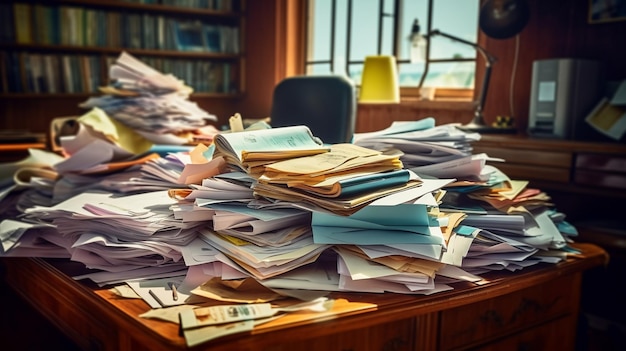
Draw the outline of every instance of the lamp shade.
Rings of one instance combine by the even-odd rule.
[[[359,98],[359,103],[400,103],[400,97],[397,68],[395,57],[391,56],[379,55],[381,56],[368,56],[365,58],[360,89]]]
[[[491,38],[500,39],[506,39],[514,36],[521,32],[529,21],[530,11],[527,0],[489,0],[481,7],[479,19],[479,25],[483,32]]]

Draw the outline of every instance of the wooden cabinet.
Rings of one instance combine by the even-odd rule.
[[[505,162],[489,162],[501,170],[512,179],[530,181],[530,186],[543,190],[550,196],[557,209],[566,215],[566,219],[580,230],[585,240],[591,240],[605,247],[618,246],[621,251],[625,247],[621,238],[624,234],[622,206],[616,205],[626,200],[626,144],[606,142],[585,142],[566,140],[542,139],[519,136],[482,135],[480,141],[475,143],[473,153],[485,153],[492,157],[501,158]],[[612,241],[604,234],[618,232]]]
[[[564,331],[575,331],[578,319],[580,280],[579,276],[564,276],[545,283],[492,298],[473,302],[457,307],[414,317],[350,331],[309,339],[302,335],[302,341],[271,346],[262,350],[266,351],[319,350],[339,351],[346,350],[475,350],[547,350],[551,347],[560,350],[574,350],[576,341],[574,335]]]
[[[583,142],[567,140],[537,139],[524,137],[484,135],[474,148],[474,153],[484,152],[493,157],[504,158],[505,162],[492,162],[512,179],[530,180],[530,186],[541,189],[549,195],[557,210],[566,215],[565,219],[575,227],[579,235],[573,239],[579,242],[589,242],[599,245],[608,252],[611,257],[609,264],[605,267],[586,274],[581,307],[584,313],[599,322],[595,322],[596,327],[609,329],[598,331],[606,334],[613,324],[623,325],[626,321],[626,304],[614,304],[626,293],[623,287],[615,277],[623,273],[626,266],[626,227],[624,223],[623,203],[626,199],[626,144],[614,142]],[[546,326],[546,331],[562,321],[556,320]],[[501,349],[514,349],[506,346]],[[540,349],[535,347],[525,349]]]
[[[591,194],[613,196],[625,195],[614,191],[619,188],[624,188],[624,184],[620,182],[611,183],[596,179],[597,181],[582,180],[588,178],[581,175],[587,172],[592,172],[599,177],[608,179],[613,176],[621,176],[621,179],[626,179],[626,144],[603,142],[587,142],[564,140],[534,138],[521,136],[508,136],[482,135],[480,140],[473,145],[473,154],[485,153],[492,157],[503,159],[505,161],[490,163],[500,169],[512,179],[529,180],[535,185],[550,190],[561,190],[566,189],[571,192],[579,194]]]
[[[566,330],[573,330],[576,326],[579,294],[577,292],[580,281],[573,280],[569,277],[562,277],[539,286],[522,290],[495,298],[441,312],[440,317],[440,337],[439,350],[454,350],[470,348],[485,349],[490,349],[494,343],[498,345],[515,344],[523,332],[533,336],[544,328],[546,324],[556,321]],[[544,337],[540,344],[555,344],[560,345],[559,349],[571,349],[575,346],[572,339],[562,339],[555,333],[551,338]]]
[[[607,262],[606,253],[597,246],[588,244],[574,244],[583,254],[555,265],[546,264],[529,267],[517,272],[493,272],[485,274],[483,284],[455,283],[453,290],[426,296],[398,294],[332,293],[330,297],[356,303],[366,303],[372,307],[281,324],[278,320],[256,326],[252,332],[227,336],[198,345],[193,349],[214,351],[239,350],[289,351],[306,350],[466,350],[541,350],[546,349],[575,350],[582,276],[585,271],[601,266]],[[77,262],[23,258],[2,258],[0,262],[7,285],[32,305],[83,349],[104,350],[182,350],[187,348],[176,324],[138,317],[151,308],[141,299],[122,299],[104,288],[92,287],[73,280],[68,274]],[[15,331],[17,341],[32,335],[32,329]]]
[[[303,340],[292,343],[285,343],[274,346],[274,345],[261,349],[264,351],[281,351],[314,350],[337,351],[375,350],[404,351],[415,350],[415,319],[401,320],[346,332],[329,334],[323,337],[311,338],[307,338],[306,335],[301,335]]]
[[[544,190],[552,199],[558,210],[567,215],[567,219],[575,224],[593,223],[594,231],[601,231],[601,226],[610,224],[622,216],[616,203],[626,200],[626,145],[622,143],[600,142],[584,142],[567,140],[545,139],[515,136],[482,135],[480,141],[475,143],[473,153],[485,153],[492,157],[501,158],[505,162],[489,162],[513,180],[530,180],[530,186]]]
[[[0,113],[3,117],[0,129],[26,129],[36,132],[44,132],[51,118],[79,114],[78,104],[92,95],[98,95],[100,86],[109,85],[108,69],[122,51],[126,51],[162,73],[171,73],[193,88],[192,100],[203,106],[216,99],[232,99],[240,97],[244,91],[244,60],[245,0],[190,0],[184,1],[162,0],[61,0],[45,2],[39,1],[21,0],[1,3],[0,11]],[[26,123],[23,114],[32,123]]]
[[[552,321],[532,329],[522,331],[509,337],[497,340],[491,343],[471,349],[477,351],[490,351],[513,350],[521,351],[542,350],[571,350],[575,349],[569,340],[563,340],[560,336],[562,332],[566,328],[570,327],[569,321],[564,319]]]

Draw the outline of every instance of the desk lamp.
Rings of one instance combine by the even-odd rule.
[[[529,10],[528,3],[524,0],[489,0],[481,7],[479,19],[479,25],[482,31],[488,36],[495,39],[506,39],[516,35],[524,28],[528,21],[529,17]],[[460,127],[460,129],[470,132],[489,133],[515,133],[516,129],[512,127],[493,127],[486,125],[484,121],[483,110],[487,94],[491,73],[492,65],[497,59],[476,43],[473,43],[452,35],[444,33],[436,29],[430,31],[423,37],[428,38],[439,35],[458,42],[469,45],[478,51],[484,57],[486,66],[483,78],[483,82],[474,113],[473,120],[469,123]]]
[[[428,38],[439,35],[464,44],[470,45],[480,53],[485,60],[485,71],[483,77],[483,81],[477,103],[474,112],[474,116],[471,122],[458,128],[469,132],[490,133],[504,133],[515,132],[515,128],[510,127],[490,127],[484,123],[483,109],[487,94],[491,73],[492,66],[496,59],[496,58],[479,45],[449,34],[442,32],[437,29],[433,29],[424,37]]]

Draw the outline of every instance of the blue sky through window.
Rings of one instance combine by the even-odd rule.
[[[330,64],[313,65],[309,73],[318,74],[334,73],[339,74],[346,74],[346,57],[351,61],[362,61],[366,55],[376,55],[378,51],[378,16],[379,0],[353,0],[352,5],[352,35],[349,56],[346,49],[347,35],[347,0],[337,0],[335,31],[335,68],[332,73]],[[477,41],[479,0],[433,0],[433,19],[432,28],[473,42]],[[309,43],[309,61],[329,60],[331,55],[331,0],[314,0],[313,29],[312,42]],[[423,85],[457,88],[472,88],[474,83],[474,62],[430,63],[427,79]],[[427,29],[427,0],[405,0],[402,12],[402,29],[399,60],[409,60],[409,37],[414,18],[418,18],[424,33]],[[431,59],[447,59],[455,57],[476,58],[476,51],[470,46],[441,37],[434,37],[430,43]],[[424,70],[424,63],[402,63],[399,69],[401,86],[417,86]],[[383,37],[381,54],[392,54],[393,26],[393,17],[385,17],[383,21]],[[362,64],[354,64],[349,65],[350,77],[359,83]],[[383,0],[384,11],[389,14],[393,13],[394,0]]]

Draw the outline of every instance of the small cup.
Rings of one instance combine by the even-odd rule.
[[[420,95],[423,100],[434,100],[435,98],[436,88],[434,87],[421,87],[420,91]]]

